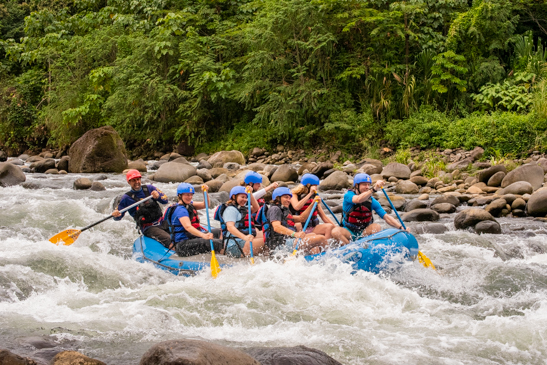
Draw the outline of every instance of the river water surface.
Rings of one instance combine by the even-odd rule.
[[[69,227],[83,227],[109,214],[116,196],[128,190],[123,175],[108,174],[102,182],[108,191],[97,192],[72,190],[72,182],[82,176],[95,178],[99,175],[58,175],[28,174],[26,186],[0,188],[0,347],[44,361],[61,349],[72,349],[111,364],[136,364],[146,350],[159,341],[182,338],[202,339],[238,348],[304,345],[322,350],[344,364],[547,364],[547,231],[544,223],[525,219],[501,219],[504,235],[480,235],[453,230],[453,215],[442,220],[450,230],[442,235],[417,235],[421,250],[443,271],[441,275],[415,262],[380,276],[361,271],[352,275],[350,266],[334,261],[324,265],[312,265],[300,259],[288,264],[268,262],[252,266],[244,264],[224,270],[215,281],[207,271],[193,278],[178,277],[131,259],[132,244],[138,235],[130,219],[117,222],[110,220],[82,233],[72,246],[55,246],[47,238]],[[177,184],[157,184],[173,200]],[[46,339],[41,345],[37,337]]]

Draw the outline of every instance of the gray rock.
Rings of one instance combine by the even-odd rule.
[[[461,160],[448,165],[446,168],[447,171],[462,170],[468,169],[467,168],[468,166],[474,162],[473,158],[469,157],[468,158]]]
[[[496,165],[486,169],[478,171],[477,174],[477,178],[479,182],[482,182],[487,183],[490,178],[495,174],[499,172],[507,173],[507,168],[503,165]],[[466,183],[468,183],[467,180]]]
[[[419,188],[416,184],[409,180],[401,180],[397,182],[395,189],[397,193],[402,194],[416,194],[419,192]]]
[[[241,165],[237,163],[233,162],[228,162],[223,165],[223,169],[224,168],[231,171],[236,171],[240,169]]]
[[[217,177],[224,174],[228,174],[229,171],[227,169],[221,168],[213,168],[209,170],[209,172],[213,178],[214,179],[219,178]]]
[[[166,159],[162,159],[164,160],[154,161],[150,167],[151,170],[156,170],[164,164],[168,162]]]
[[[142,357],[140,361],[140,365],[201,365],[217,364],[260,365],[260,363],[249,355],[241,351],[205,341],[183,339],[185,340],[173,340],[161,342],[150,348]]]
[[[440,223],[429,223],[431,224],[419,225],[413,228],[413,232],[417,234],[442,234],[449,230],[448,229],[444,224]]]
[[[191,165],[182,163],[178,163],[173,161],[174,162],[168,162],[162,165],[157,171],[154,176],[154,180],[160,182],[183,182],[192,176],[196,175],[197,171],[195,167]]]
[[[429,180],[426,178],[422,176],[414,176],[410,178],[410,181],[415,184],[418,185],[422,186],[427,184]]]
[[[142,160],[133,161],[129,162],[127,168],[129,169],[133,169],[137,170],[141,172],[147,172],[147,167],[143,160],[141,159]]]
[[[507,186],[500,190],[495,194],[499,195],[512,194],[520,195],[527,194],[531,194],[533,191],[533,187],[529,182],[525,181],[517,181],[508,186]]]
[[[441,204],[444,203],[448,203],[457,207],[458,206],[460,205],[460,201],[457,196],[451,195],[443,195],[435,198],[431,203],[431,205]]]
[[[0,364],[5,365],[37,365],[37,363],[33,360],[29,358],[25,358],[13,353],[8,350],[0,349]]]
[[[210,174],[209,170],[205,169],[198,169],[197,172],[197,176],[199,176],[205,182],[213,179],[211,174]]]
[[[86,178],[80,178],[73,182],[73,188],[76,190],[83,190],[90,189],[92,185],[92,181],[90,179]]]
[[[397,195],[393,195],[389,192],[388,195],[395,208],[399,211],[402,210],[406,203],[406,199],[403,197]],[[378,193],[375,198],[376,198],[381,205],[383,208],[390,207],[389,203],[383,194]]]
[[[188,183],[194,185],[200,185],[204,183],[203,179],[200,177],[196,175],[197,176],[193,176],[184,181],[186,183]]]
[[[240,185],[240,180],[236,179],[232,179],[234,180],[230,180],[224,183],[219,190],[220,192],[224,191],[229,193],[232,188]]]
[[[26,161],[30,156],[27,154],[21,154],[18,158],[24,161]]]
[[[223,182],[219,180],[210,180],[204,183],[209,187],[209,192],[213,193],[218,192],[224,183],[225,182]]]
[[[90,189],[90,190],[95,191],[102,191],[106,190],[105,186],[101,183],[97,181],[93,181],[91,186]]]
[[[465,229],[469,227],[474,227],[478,223],[484,221],[495,221],[494,217],[489,213],[483,209],[473,208],[469,208],[458,213],[454,219],[454,224],[457,229]]]
[[[12,159],[11,158],[8,162],[14,165],[21,166],[25,165],[24,164],[24,161],[20,159],[16,158]],[[0,162],[2,162],[1,160]]]
[[[494,187],[498,187],[500,186],[502,181],[506,175],[505,172],[501,171],[498,171],[488,179],[488,181],[487,185],[490,186]]]
[[[547,173],[547,158],[540,158],[537,162],[538,166],[540,166],[544,171],[544,173]]]
[[[294,347],[282,347],[252,348],[243,350],[263,365],[280,365],[284,364],[289,365],[341,365],[340,363],[322,351],[310,348],[301,345]]]
[[[169,162],[171,162],[176,160],[182,157],[179,153],[173,152],[169,155],[168,163]],[[187,163],[186,159],[184,159],[185,161],[185,163]]]
[[[474,161],[475,161],[479,159],[483,156],[484,152],[484,149],[480,147],[476,147],[470,152],[470,156],[469,157]]]
[[[347,174],[341,171],[336,171],[331,174],[324,180],[320,182],[319,189],[320,191],[335,190],[340,190],[351,187]]]
[[[239,151],[234,150],[230,151],[221,151],[214,154],[206,161],[214,167],[223,167],[225,163],[230,162],[234,162],[244,166],[245,160],[244,155]]]
[[[298,179],[298,174],[296,170],[292,166],[288,165],[281,165],[275,172],[271,177],[271,182],[281,181],[285,182],[290,181],[297,181]]]
[[[521,198],[516,198],[511,204],[511,209],[513,210],[517,209],[524,210],[526,206],[526,202]]]
[[[435,177],[436,178],[433,178],[429,180],[428,181],[426,185],[426,187],[429,187],[434,188],[437,183],[440,182],[440,179]]]
[[[74,351],[63,351],[56,354],[53,359],[49,363],[49,365],[72,365],[76,364],[89,365],[106,365],[104,362],[88,357],[78,352]]]
[[[56,166],[57,169],[59,170],[63,170],[68,171],[69,163],[69,156],[63,156],[59,161]]]
[[[439,214],[435,211],[431,209],[417,209],[406,213],[404,213],[402,217],[403,221],[407,222],[418,221],[438,221],[440,218]]]
[[[317,176],[321,179],[322,179],[325,172],[333,168],[333,163],[329,161],[325,161],[327,162],[322,162],[316,165],[310,172],[311,173]]]
[[[474,228],[476,233],[479,234],[501,234],[501,228],[499,223],[495,221],[482,221],[478,223],[477,223]]]
[[[520,198],[516,195],[512,194],[505,194],[499,197],[506,200],[507,204],[511,204],[510,205],[518,198]]]
[[[503,199],[497,199],[488,204],[485,208],[485,210],[495,217],[499,217],[503,209],[507,208],[506,207],[507,202]]]
[[[428,208],[429,205],[427,201],[416,199],[414,199],[406,204],[405,209],[406,213],[407,212],[417,209],[421,209]]]
[[[511,214],[515,217],[525,217],[526,215],[525,211],[521,209],[512,209]]]
[[[527,203],[527,213],[532,216],[539,217],[543,217],[547,215],[547,189],[541,190],[532,194]]]
[[[355,172],[360,173],[366,173],[370,175],[382,173],[383,168],[380,164],[380,166],[369,164],[364,164]]]
[[[456,206],[453,205],[449,203],[439,203],[431,206],[431,210],[432,209],[439,213],[454,213],[456,210]]]
[[[251,170],[256,172],[263,171],[265,170],[266,165],[262,163],[253,163],[246,166],[247,171],[248,170]]]
[[[212,169],[213,167],[209,162],[203,159],[201,160],[200,160],[198,165],[197,168],[198,169]]]
[[[48,169],[46,172],[45,170],[45,174],[57,174],[60,172],[55,168],[51,169]]]
[[[396,177],[398,179],[409,179],[411,173],[410,168],[406,165],[400,163],[392,162],[385,166],[380,174],[386,178],[392,177]]]
[[[231,180],[226,174],[222,174],[217,177],[216,176],[216,180],[220,181],[224,183],[225,183]]]
[[[185,158],[181,156],[179,157],[178,157],[174,159],[170,159],[169,162],[179,163],[184,164],[189,164],[189,163],[186,158]]]
[[[358,166],[362,166],[366,164],[374,165],[375,166],[381,169],[383,168],[383,164],[380,160],[368,158],[366,158],[359,161]]]
[[[28,163],[32,163],[40,161],[44,159],[42,156],[37,155],[29,157],[26,161]]]
[[[543,169],[537,165],[529,164],[521,166],[514,170],[508,173],[502,182],[501,187],[505,188],[514,183],[520,181],[525,181],[531,184],[534,191],[538,189],[542,186],[544,179],[544,173]]]
[[[0,187],[6,187],[16,185],[22,183],[26,181],[26,177],[22,170],[18,167],[8,162],[0,162]]]
[[[54,169],[56,164],[55,165],[55,161],[52,157],[47,159],[43,159],[34,163],[31,165],[31,169],[35,169],[33,170],[38,173],[43,173],[48,170],[50,169]]]
[[[110,126],[104,126],[104,127],[93,129],[87,132],[75,142],[71,146],[69,152],[70,159],[69,162],[69,172],[74,173],[118,172],[121,172],[127,168],[127,155],[123,141],[115,130]]]

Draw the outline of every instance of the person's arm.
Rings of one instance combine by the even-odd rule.
[[[248,242],[254,239],[254,236],[250,235],[246,235],[240,231],[235,227],[235,222],[231,221],[227,221],[226,224],[227,230],[234,236]]]
[[[355,195],[352,199],[352,203],[358,204],[363,202],[370,198],[373,194],[375,192],[382,189],[385,183],[383,180],[378,180],[375,184],[373,188],[368,190],[363,193],[359,195]]]
[[[257,191],[252,194],[255,198],[255,199],[259,199],[266,195],[267,192],[265,188],[263,188]]]
[[[201,202],[193,202],[192,200],[192,204],[196,210],[206,209],[205,208],[205,196],[203,201]],[[201,188],[205,195],[206,190],[207,192],[209,187],[206,184],[203,184]],[[207,200],[209,207],[211,206],[209,194],[207,194]]]
[[[152,195],[154,200],[162,204],[167,204],[168,202],[168,197],[160,190],[154,186],[152,185],[147,185],[151,195]]]
[[[295,232],[285,227],[281,224],[281,221],[272,221],[272,226],[275,232],[281,234],[292,237],[300,238],[304,238],[306,233],[302,232]]]
[[[309,215],[310,214],[315,202],[319,203],[319,197],[314,198],[314,202],[308,206],[308,207],[301,215],[297,216],[293,216],[293,220],[298,223],[305,223]]]
[[[310,191],[303,199],[299,201],[297,196],[295,193],[291,198],[291,204],[293,208],[297,211],[300,211],[308,200],[315,195],[317,191],[317,187],[315,186],[311,186]]]
[[[249,186],[246,187],[246,192],[250,195],[251,201],[251,213],[255,213],[259,210],[260,206],[252,193],[252,188]]]
[[[202,232],[197,229],[193,227],[188,216],[185,216],[178,219],[186,231],[193,235],[197,237],[200,237],[206,239],[212,239],[214,235],[207,233],[209,232]]]
[[[112,212],[113,219],[116,221],[117,221],[121,220],[124,216],[126,212],[120,213],[120,209],[121,210],[132,204],[128,204],[128,202],[126,198],[126,195],[124,195],[120,201],[117,208]]]
[[[265,188],[264,187],[265,192],[267,192],[278,187],[280,185],[276,182],[275,182],[271,184]]]

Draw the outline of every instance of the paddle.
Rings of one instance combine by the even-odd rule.
[[[302,231],[302,232],[306,233],[305,232],[313,214],[316,208],[318,203],[321,198],[317,195],[314,200],[314,202],[311,210],[306,221]],[[299,238],[292,254],[294,257],[297,253],[297,249],[298,250],[301,239]]]
[[[82,232],[87,230],[109,219],[114,217],[111,215],[85,227],[80,230],[76,229],[68,229],[61,232],[55,235],[48,240],[55,244],[59,244],[60,241],[64,241],[64,245],[70,245],[74,243]],[[123,213],[143,203],[144,202],[153,198],[151,195],[121,210],[120,213]]]
[[[430,267],[436,270],[436,269],[431,260],[420,251],[418,251],[418,258],[419,262],[423,264],[426,268]],[[382,187],[382,190],[393,211],[394,211],[401,224],[404,230],[405,229],[406,231],[406,227],[390,199],[385,190]]]
[[[330,208],[324,201],[324,200],[321,199],[321,200],[323,204],[331,214],[335,220],[336,222],[339,226],[341,225],[339,221],[333,212]]]
[[[217,277],[221,270],[218,262],[216,258],[214,248],[213,241],[214,240],[210,239],[211,253],[212,255],[210,264],[211,268],[211,274],[213,278]],[[207,220],[208,232],[211,233],[210,219],[209,214],[208,202],[207,189],[203,190],[206,212]]]
[[[251,194],[252,188],[249,186],[247,186],[246,191],[248,195],[248,219],[249,231],[249,235],[252,235],[252,230],[251,221],[252,217],[251,206]],[[252,238],[250,241],[250,260],[251,264],[254,264],[254,260],[253,245]]]

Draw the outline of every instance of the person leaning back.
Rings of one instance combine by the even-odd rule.
[[[161,243],[166,247],[170,247],[171,239],[168,229],[168,225],[164,222],[162,209],[159,203],[164,204],[168,204],[168,197],[158,189],[152,185],[142,185],[141,180],[142,177],[139,171],[131,169],[127,172],[126,179],[131,188],[131,190],[124,194],[117,207],[112,214],[115,220],[119,221],[124,217],[125,213],[120,213],[121,210],[151,195],[153,198],[130,210],[128,212],[133,218],[137,224],[138,229],[146,236],[156,240]]]

